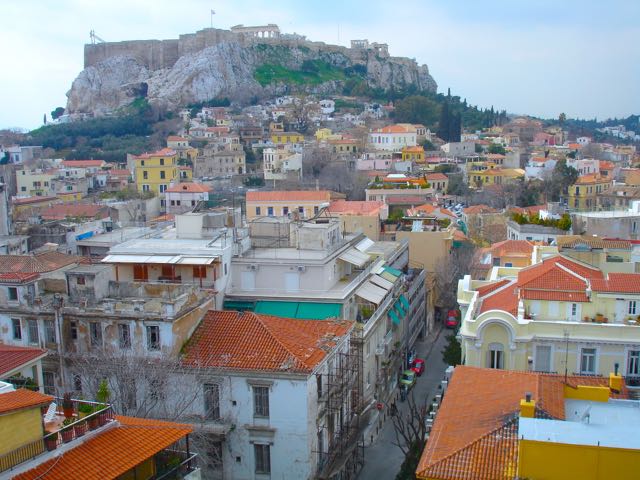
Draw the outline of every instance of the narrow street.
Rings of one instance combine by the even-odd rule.
[[[399,471],[404,458],[401,449],[393,444],[396,440],[392,421],[388,417],[377,439],[373,444],[365,447],[364,458],[364,466],[357,478],[361,480],[393,480]],[[443,329],[432,333],[434,337],[416,342],[417,357],[425,359],[426,366],[424,374],[419,378],[412,392],[419,404],[426,397],[432,398],[436,393],[438,386],[443,378],[446,367],[442,360],[442,351],[446,343],[445,337],[453,331]],[[407,402],[397,401],[397,407],[400,412],[407,411]]]

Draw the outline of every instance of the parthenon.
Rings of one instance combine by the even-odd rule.
[[[241,24],[240,25],[232,26],[230,30],[235,33],[242,34],[249,36],[260,38],[276,38],[280,36],[280,31],[279,27],[275,24],[268,24],[264,26],[245,26]]]

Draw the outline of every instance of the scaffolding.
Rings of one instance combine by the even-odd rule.
[[[363,351],[362,330],[355,328],[352,333],[349,352],[337,354],[327,373],[319,376],[318,385],[326,385],[319,396],[319,417],[325,420],[319,426],[318,437],[327,438],[327,442],[318,442],[318,473],[316,478],[324,480],[351,480],[356,478],[364,463],[364,441],[361,418],[363,411],[363,398],[362,391]]]

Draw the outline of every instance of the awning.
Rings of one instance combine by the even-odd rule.
[[[400,296],[400,300],[405,308],[406,311],[408,312],[410,308],[410,304],[406,297],[402,294]]]
[[[300,302],[297,309],[296,318],[303,319],[311,319],[322,320],[334,317],[340,319],[341,317],[342,304],[336,303],[316,303]]]
[[[391,267],[387,266],[385,266],[384,269],[385,271],[390,273],[395,276],[398,277],[402,275],[402,273],[401,271]]]
[[[379,276],[374,274],[369,279],[372,283],[388,291],[392,289],[393,287],[393,283]]]
[[[244,311],[246,310],[253,311],[255,307],[255,302],[248,301],[225,300],[222,307],[226,310],[233,310]]]
[[[102,261],[102,263],[125,263],[148,264],[171,264],[194,265],[207,265],[215,262],[218,256],[199,257],[183,255],[162,255],[118,254],[114,254],[112,255],[107,255]]]
[[[400,300],[397,300],[394,305],[393,307],[398,313],[401,317],[407,316],[406,315],[407,312],[406,312],[401,303]]]
[[[208,265],[216,261],[217,257],[198,257],[182,256],[176,263],[180,264],[193,265]]]
[[[358,267],[364,266],[370,259],[369,255],[366,254],[359,251],[354,248],[350,248],[338,257],[338,258],[342,260]]]
[[[103,263],[146,263],[146,261],[149,257],[149,255],[119,255],[115,254],[113,255],[108,255],[100,261]]]
[[[257,301],[255,309],[255,313],[271,315],[288,318],[296,318],[298,303],[296,302],[287,302],[265,301]]]
[[[400,320],[397,315],[395,311],[392,309],[391,308],[388,312],[388,314],[394,324],[398,325],[400,324]]]
[[[356,245],[355,248],[361,252],[366,252],[375,242],[369,238],[365,238]]]
[[[387,291],[379,287],[368,281],[367,281],[354,293],[358,296],[364,299],[377,305],[379,305],[387,294]]]

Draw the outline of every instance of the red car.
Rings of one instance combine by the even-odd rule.
[[[411,369],[415,372],[417,376],[421,376],[425,369],[425,363],[423,359],[415,358],[411,364]]]
[[[449,310],[445,321],[445,326],[446,328],[455,329],[458,325],[458,311],[456,310]]]

